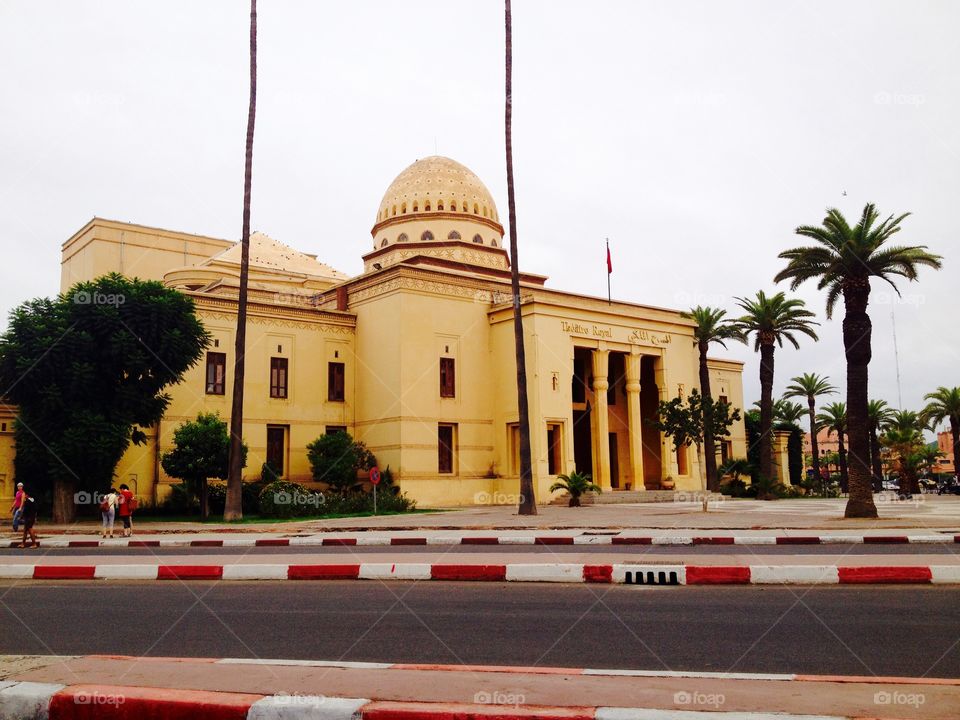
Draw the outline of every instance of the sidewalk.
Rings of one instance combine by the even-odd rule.
[[[955,720],[960,701],[960,679],[896,678],[651,671],[415,665],[284,660],[90,657],[5,657],[0,664],[7,676],[0,675],[0,717],[20,717],[31,711],[49,711],[49,718],[158,718],[323,718],[327,720],[415,720],[538,718],[563,720],[665,720],[673,718],[728,720],[763,720],[771,717],[810,720],[838,720],[842,718],[871,718],[883,720]]]
[[[442,512],[368,517],[247,524],[232,524],[169,522],[133,522],[138,535],[161,533],[249,534],[342,531],[407,531],[420,530],[451,531],[605,529],[711,530],[713,534],[745,530],[755,531],[796,530],[863,533],[868,531],[890,529],[916,530],[930,534],[940,529],[953,529],[960,533],[960,496],[921,495],[910,501],[897,501],[890,495],[878,495],[876,499],[880,516],[877,520],[843,519],[845,499],[827,499],[762,501],[725,499],[711,504],[709,513],[702,513],[699,503],[689,502],[589,505],[579,508],[550,505],[539,506],[537,516],[518,516],[515,506],[486,506],[446,510]],[[43,533],[93,534],[99,531],[99,523],[87,521],[68,526],[54,526],[41,520],[37,529]]]
[[[850,528],[820,532],[792,529],[711,529],[698,531],[678,528],[658,528],[618,530],[597,527],[578,529],[494,530],[459,529],[454,531],[428,529],[347,531],[293,528],[286,532],[268,531],[241,533],[222,530],[159,532],[137,529],[137,534],[130,538],[102,539],[100,535],[87,529],[64,534],[39,533],[41,548],[204,547],[322,546],[509,545],[779,545],[886,544],[959,544],[960,535],[953,529],[939,531],[923,528],[899,530]],[[16,548],[21,541],[17,539],[0,540],[0,548]]]

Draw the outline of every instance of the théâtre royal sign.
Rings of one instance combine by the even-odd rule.
[[[566,333],[603,339],[614,340],[614,328],[609,326],[561,320],[561,329]],[[629,331],[625,341],[631,344],[662,346],[669,344],[672,340],[670,333],[658,333],[644,329],[634,329]]]

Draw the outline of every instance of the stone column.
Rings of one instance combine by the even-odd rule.
[[[641,355],[637,352],[631,352],[625,359],[625,366],[628,420],[630,463],[634,490],[645,490],[644,480],[643,457],[642,424],[640,397],[641,386],[640,382],[641,362]]]
[[[592,363],[593,377],[592,388],[594,395],[594,403],[592,411],[591,428],[593,432],[594,446],[594,474],[593,481],[605,491],[611,490],[609,439],[609,424],[607,391],[609,386],[608,377],[608,362],[609,350],[599,349],[592,352]]]
[[[661,432],[659,434],[661,449],[661,481],[671,476],[676,482],[679,475],[679,470],[672,438]],[[655,377],[659,392],[659,401],[667,401],[673,397],[669,384],[669,379],[663,354],[655,360]]]

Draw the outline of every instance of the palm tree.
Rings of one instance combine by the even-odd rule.
[[[892,429],[905,431],[910,430],[920,431],[924,429],[925,423],[923,418],[920,413],[910,410],[904,410],[896,409],[891,412],[885,426],[888,430]]]
[[[252,152],[256,111],[257,25],[256,0],[251,0],[250,23],[250,87],[245,152],[244,193],[243,198],[241,251],[241,267],[240,271],[233,390],[230,429],[230,456],[224,512],[224,521],[242,519],[242,470],[243,466],[242,437],[245,367],[245,347],[249,262],[249,245],[252,179]]]
[[[696,324],[694,331],[694,343],[699,349],[699,371],[700,391],[704,401],[705,412],[710,415],[713,407],[707,356],[710,344],[714,342],[726,347],[724,340],[736,337],[736,332],[732,326],[723,320],[727,312],[721,309],[697,306],[688,312],[681,312],[682,317],[693,319]],[[705,458],[705,468],[708,490],[715,491],[719,489],[715,444],[711,422],[705,417],[703,443]]]
[[[883,246],[900,228],[900,224],[909,214],[889,218],[877,224],[878,213],[874,204],[867,204],[858,223],[852,228],[839,210],[830,208],[821,226],[799,226],[796,234],[813,239],[818,245],[793,248],[780,253],[779,257],[788,261],[787,266],[775,276],[775,282],[790,279],[792,290],[808,279],[818,278],[818,289],[827,289],[826,310],[830,319],[837,301],[842,295],[844,302],[843,338],[847,368],[847,399],[850,453],[852,461],[850,493],[845,512],[845,517],[877,517],[867,462],[869,455],[868,386],[868,367],[871,357],[871,321],[867,313],[871,276],[882,278],[897,289],[892,277],[899,276],[916,281],[919,266],[941,267],[941,258],[926,251],[926,246]]]
[[[603,491],[599,486],[593,483],[589,474],[584,474],[574,471],[568,475],[564,474],[558,475],[558,481],[553,483],[549,489],[551,493],[558,490],[566,490],[570,496],[568,507],[581,507],[580,496],[587,492],[595,492],[599,493]]]
[[[828,377],[819,375],[815,373],[807,373],[792,378],[784,394],[784,398],[793,397],[805,397],[807,401],[811,440],[812,460],[812,467],[815,479],[820,480],[820,464],[817,435],[818,431],[816,415],[816,398],[821,395],[834,394],[837,390],[829,381]]]
[[[772,438],[773,408],[772,391],[774,376],[774,353],[776,344],[782,347],[785,338],[795,347],[800,348],[795,335],[802,333],[816,340],[817,336],[813,328],[817,323],[810,319],[815,314],[804,308],[804,302],[799,299],[787,299],[783,291],[769,297],[763,291],[759,291],[754,299],[736,298],[738,305],[747,313],[734,321],[733,325],[741,341],[747,342],[750,334],[754,334],[754,350],[760,352],[761,409],[760,414],[760,479],[772,479]]]
[[[537,511],[532,478],[532,463],[531,459],[529,413],[522,314],[521,307],[515,196],[512,145],[512,23],[511,0],[505,0],[505,142],[510,242],[511,281],[514,316],[514,332],[518,396],[520,472],[520,500],[518,510],[519,515],[536,515]]]
[[[923,399],[930,401],[922,411],[922,416],[926,422],[937,425],[945,420],[949,421],[952,440],[954,472],[960,472],[960,387],[947,388],[941,385],[935,392],[926,394]]]
[[[899,478],[899,489],[901,494],[911,494],[919,491],[918,475],[921,469],[922,461],[921,452],[924,446],[922,434],[917,428],[906,426],[900,427],[893,425],[885,432],[880,441],[889,452],[896,468]]]
[[[847,492],[849,480],[848,470],[847,455],[844,439],[847,432],[847,415],[845,403],[837,402],[825,406],[817,417],[818,422],[828,430],[828,436],[834,432],[838,434],[838,461],[841,478],[841,492]]]
[[[886,426],[892,417],[893,411],[884,400],[870,400],[868,404],[868,419],[870,431],[870,450],[871,466],[873,477],[873,488],[876,493],[882,491],[883,475],[879,436],[880,430]]]
[[[792,426],[797,426],[800,419],[804,417],[809,411],[798,403],[792,402],[783,397],[774,402],[774,420],[779,423]]]

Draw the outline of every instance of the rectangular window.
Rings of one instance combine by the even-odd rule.
[[[548,475],[556,475],[561,472],[562,458],[562,426],[559,424],[547,424],[548,471]]]
[[[451,424],[438,424],[438,472],[442,474],[452,474],[454,470],[455,434],[455,425]]]
[[[288,358],[272,357],[270,364],[270,398],[287,398],[288,392]]]
[[[225,395],[226,353],[212,352],[208,352],[206,360],[206,394]]]
[[[455,362],[454,358],[441,357],[440,360],[440,396],[444,398],[451,398],[455,397]]]
[[[329,425],[325,427],[325,434],[329,435],[338,432],[347,432],[347,427],[345,426],[333,425]]]
[[[343,362],[328,362],[328,400],[335,402],[343,402],[345,398],[345,367]]]
[[[721,441],[721,462],[724,463],[728,461],[732,456],[732,441]]]
[[[518,424],[510,424],[507,426],[508,436],[508,442],[510,462],[510,474],[519,476],[520,472],[520,433]]]
[[[678,475],[685,476],[689,474],[689,471],[687,457],[687,446],[683,446],[678,448],[676,452],[678,469]]]

